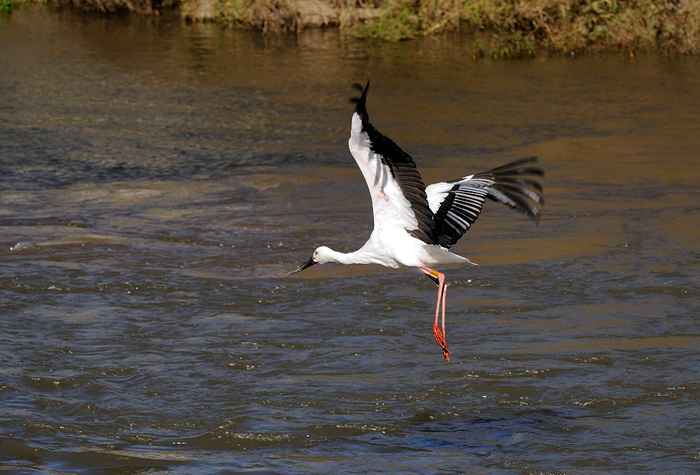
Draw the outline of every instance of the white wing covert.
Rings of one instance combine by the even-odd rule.
[[[371,194],[375,218],[375,226],[383,224],[377,223],[378,219],[390,219],[388,213],[399,217],[401,224],[410,234],[428,244],[434,244],[433,225],[433,213],[428,205],[424,184],[415,164],[409,154],[405,152],[393,141],[379,132],[370,122],[366,108],[366,98],[369,87],[369,81],[359,98],[352,100],[357,103],[352,120],[351,136],[349,140],[349,148],[364,176]]]

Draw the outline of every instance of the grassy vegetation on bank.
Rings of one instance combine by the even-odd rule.
[[[448,29],[466,29],[489,34],[475,35],[474,54],[501,57],[530,56],[540,49],[564,52],[620,48],[631,51],[656,49],[669,54],[675,53],[690,54],[698,52],[700,45],[700,2],[696,0],[505,0],[389,0],[387,12],[377,21],[357,27],[357,33],[362,36],[395,40],[427,34]]]
[[[511,57],[530,56],[541,50],[565,52],[574,52],[616,48],[630,51],[654,50],[669,54],[694,54],[700,51],[700,0],[320,0],[334,8],[338,13],[340,27],[350,31],[357,37],[394,41],[459,29],[475,32],[473,54],[477,56]],[[297,0],[0,0],[0,5],[7,11],[12,10],[13,1],[50,3],[106,12],[125,10],[153,14],[164,8],[180,8],[184,18],[198,17],[197,10],[206,7],[210,19],[240,27],[272,31],[300,31],[304,25],[297,8]],[[373,20],[358,21],[358,12],[378,6],[383,13]]]

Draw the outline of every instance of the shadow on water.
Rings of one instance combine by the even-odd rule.
[[[86,17],[64,12],[16,10],[0,27],[0,323],[0,473],[176,473],[662,473],[696,473],[698,465],[699,355],[698,216],[700,65],[695,58],[603,56],[509,61],[471,60],[465,37],[454,35],[393,44],[358,42],[335,31],[311,30],[297,36],[262,36],[207,24],[187,25],[172,18]],[[521,156],[537,155],[546,170],[546,210],[539,226],[491,203],[455,250],[480,266],[449,268],[448,337],[454,358],[446,365],[430,335],[435,288],[418,272],[370,267],[317,266],[296,276],[285,275],[322,243],[346,252],[360,247],[371,231],[371,207],[364,183],[347,150],[351,82],[373,80],[369,109],[374,124],[413,156],[427,183],[460,177]]]

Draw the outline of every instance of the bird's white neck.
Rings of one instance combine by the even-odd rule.
[[[367,256],[363,253],[361,249],[357,251],[348,253],[339,252],[329,248],[327,248],[326,252],[326,256],[330,262],[348,265],[353,264],[369,264],[371,263]]]
[[[355,264],[378,264],[390,267],[398,267],[394,260],[389,261],[386,257],[380,256],[367,250],[365,246],[356,251],[348,253],[339,252],[324,246],[318,249],[316,255],[316,259],[319,263],[332,262],[346,265]]]

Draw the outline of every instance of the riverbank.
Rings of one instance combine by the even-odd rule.
[[[339,27],[359,38],[397,41],[454,30],[465,30],[474,34],[473,56],[511,57],[532,56],[542,52],[580,52],[616,49],[632,55],[638,51],[656,51],[665,54],[697,54],[700,49],[700,0],[467,0],[377,0],[373,3],[359,0],[56,0],[58,5],[89,11],[114,12],[122,10],[155,15],[166,9],[179,9],[181,16],[188,21],[211,21],[264,32],[301,31],[306,28],[321,27]],[[12,0],[0,0],[0,10],[7,12],[20,6]]]

